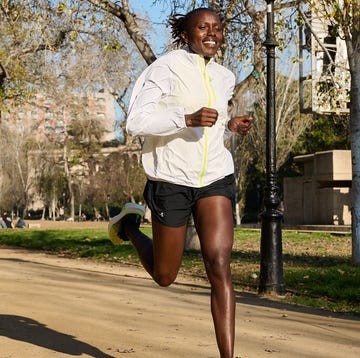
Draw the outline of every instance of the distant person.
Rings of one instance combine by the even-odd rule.
[[[138,253],[145,269],[159,286],[169,286],[176,279],[182,260],[189,218],[193,216],[196,229],[201,245],[201,252],[211,287],[211,309],[217,342],[221,358],[234,358],[235,302],[230,263],[233,240],[233,215],[232,202],[235,192],[234,166],[231,154],[224,145],[225,138],[230,137],[232,132],[243,136],[250,130],[252,121],[251,116],[228,116],[228,103],[232,96],[235,83],[235,74],[213,60],[222,43],[222,24],[218,15],[210,9],[200,8],[183,15],[174,15],[170,20],[174,42],[182,48],[170,52],[157,60],[144,71],[136,82],[130,102],[127,120],[127,130],[131,135],[144,137],[142,163],[147,177],[144,198],[152,213],[152,240],[139,230],[140,222],[145,213],[145,208],[137,204],[127,203],[120,214],[111,219],[109,226],[109,237],[115,245],[127,240],[131,241]]]
[[[59,218],[61,221],[65,221],[65,213],[64,206],[61,206],[59,210]]]
[[[2,217],[2,218],[5,223],[7,228],[13,229],[14,227],[14,226],[13,222],[11,218],[8,214],[7,211],[4,211]]]
[[[2,217],[0,215],[0,228],[5,228],[6,230],[7,226]]]
[[[19,216],[17,223],[15,224],[15,228],[26,228],[26,224],[24,219],[20,217]]]
[[[96,211],[95,218],[96,221],[103,221],[103,216],[99,213],[101,212]]]

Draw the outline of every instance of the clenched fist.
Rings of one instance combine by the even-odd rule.
[[[186,126],[189,127],[212,127],[216,122],[218,117],[218,113],[217,110],[210,108],[204,107],[191,114],[186,114],[185,117]]]
[[[228,123],[228,129],[232,132],[234,132],[242,136],[246,135],[249,130],[251,129],[252,125],[253,117],[252,117],[248,115],[243,115],[245,116],[241,116],[233,117]]]

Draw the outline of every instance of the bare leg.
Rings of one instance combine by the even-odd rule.
[[[211,310],[213,318],[217,342],[221,358],[233,358],[235,327],[235,300],[231,274],[230,263],[231,252],[233,243],[233,222],[231,201],[225,197],[219,196],[213,196],[198,200],[196,204],[194,220],[200,241],[203,258],[207,273],[211,286]]]
[[[145,269],[160,286],[169,286],[176,279],[181,263],[185,242],[187,225],[175,228],[162,225],[153,217],[152,222],[153,238],[152,240],[140,231],[137,225],[130,221],[124,220],[123,226],[126,236],[130,239],[134,246]]]

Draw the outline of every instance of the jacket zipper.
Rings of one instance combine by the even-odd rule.
[[[206,67],[205,63],[202,62],[202,58],[198,55],[198,63],[200,67],[202,74],[207,95],[208,98],[207,103],[207,107],[211,109],[212,103],[216,101],[216,96],[215,91],[211,82],[211,80],[208,76],[206,71]],[[203,185],[203,179],[206,171],[207,165],[207,160],[209,144],[208,131],[208,127],[204,127],[204,150],[203,161],[201,170],[200,175],[200,187],[204,186]]]

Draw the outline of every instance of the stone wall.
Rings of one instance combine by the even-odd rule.
[[[333,151],[318,152],[313,154],[295,157],[294,160],[302,169],[303,175],[298,177],[284,178],[284,223],[292,225],[351,225],[351,181],[352,177],[351,162],[351,150],[331,150]]]

